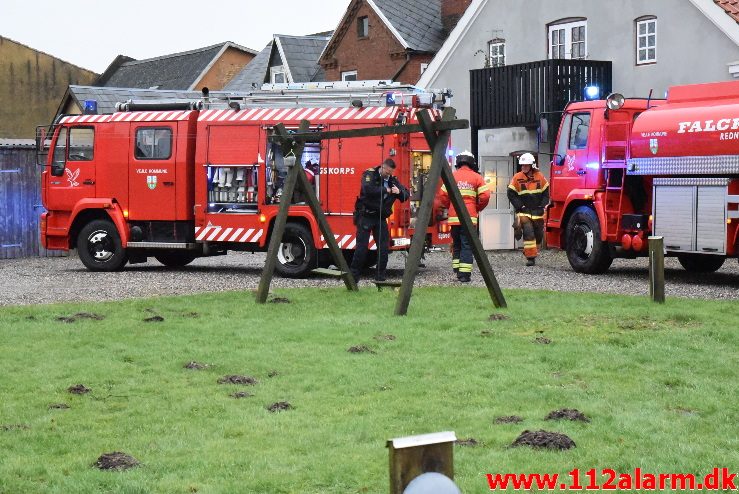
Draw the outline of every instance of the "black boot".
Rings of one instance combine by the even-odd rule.
[[[526,265],[527,266],[535,266],[535,258],[528,258]]]

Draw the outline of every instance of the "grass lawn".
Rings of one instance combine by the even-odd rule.
[[[339,288],[276,290],[292,303],[255,305],[252,294],[244,292],[106,303],[4,308],[0,310],[0,493],[388,493],[388,438],[450,430],[461,439],[476,439],[478,446],[455,446],[455,479],[465,493],[489,492],[485,473],[559,473],[594,468],[630,472],[637,467],[653,473],[709,473],[714,466],[739,471],[739,418],[737,373],[739,338],[737,303],[671,299],[659,306],[641,297],[506,290],[508,310],[495,310],[483,288],[416,288],[407,317],[393,317],[395,293],[365,289],[353,294]],[[508,447],[525,429],[565,433],[576,442],[576,448],[560,452]],[[100,471],[92,466],[101,454],[116,451],[128,453],[142,464],[128,471]],[[575,407],[590,418],[590,423],[543,420],[550,411]],[[250,376],[259,381],[254,385],[217,384],[226,375]],[[64,322],[56,319],[82,312],[105,317]],[[266,407],[277,402],[288,402],[293,408],[272,414]],[[519,424],[495,424],[497,416],[522,416]],[[66,390],[81,383],[92,391],[76,396]],[[183,368],[190,360],[210,365],[201,371]],[[348,348],[363,345],[371,352],[351,353]],[[505,314],[506,320],[489,320],[491,313]],[[230,395],[243,391],[254,396],[236,399]],[[48,408],[64,402],[69,409]],[[157,315],[164,321],[143,322]]]

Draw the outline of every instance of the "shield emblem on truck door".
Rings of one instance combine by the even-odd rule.
[[[658,140],[657,138],[653,138],[651,139],[650,140],[650,149],[652,153],[652,154],[656,155],[658,152]]]
[[[155,175],[153,176],[147,176],[147,184],[149,189],[153,190],[156,188],[157,184],[157,176]]]

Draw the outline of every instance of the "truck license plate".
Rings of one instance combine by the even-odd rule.
[[[393,240],[395,246],[406,246],[410,245],[412,239],[408,238],[398,238]]]

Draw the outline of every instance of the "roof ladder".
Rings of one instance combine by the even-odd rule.
[[[623,200],[625,189],[627,162],[630,153],[629,136],[631,128],[631,121],[621,121],[617,122],[606,122],[601,131],[602,152],[601,161],[605,176],[604,210],[606,217],[606,236],[609,241],[618,241],[617,237],[621,224]]]

